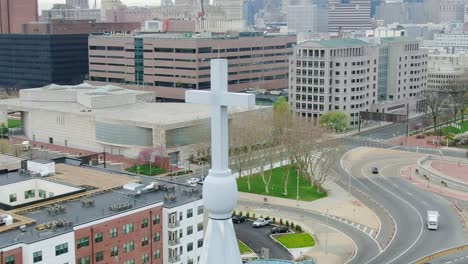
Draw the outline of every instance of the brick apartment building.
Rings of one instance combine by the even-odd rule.
[[[37,0],[0,0],[0,34],[8,34],[21,33],[22,24],[27,23],[38,20],[38,5]]]
[[[0,264],[28,264],[36,263],[59,264],[109,263],[128,264],[145,263],[152,264],[173,263],[177,264],[197,263],[200,256],[203,243],[203,208],[200,188],[175,183],[162,180],[155,181],[142,177],[136,178],[130,175],[65,164],[76,160],[64,159],[65,163],[55,164],[58,177],[54,175],[38,178],[31,177],[26,169],[0,174],[0,205],[2,216],[8,215],[13,217],[14,222],[0,226]],[[139,193],[134,191],[138,186],[146,188]]]
[[[296,35],[266,35],[256,32],[247,32],[235,36],[206,33],[198,34],[180,34],[172,33],[150,34],[142,34],[134,36],[111,35],[93,36],[89,37],[89,78],[92,83],[99,84],[109,83],[117,84],[126,88],[156,91],[157,98],[183,100],[186,89],[210,89],[210,58],[226,58],[229,62],[229,91],[245,91],[251,89],[262,89],[271,90],[288,88],[288,56],[292,54],[292,47],[296,42]]]

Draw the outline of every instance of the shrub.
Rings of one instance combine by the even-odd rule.
[[[239,216],[242,216],[243,214],[243,212],[241,211],[239,211]]]
[[[279,223],[279,225],[283,225],[283,221],[282,218],[280,218]]]
[[[272,223],[275,224],[276,222],[276,220],[274,216],[272,219]]]
[[[302,229],[300,225],[296,225],[295,230],[298,232],[302,232]]]
[[[289,221],[286,220],[285,224],[288,228],[289,226]]]
[[[255,219],[256,219],[256,217],[255,213],[252,213],[252,218]]]
[[[236,211],[233,211],[232,214],[232,216],[235,216],[236,215]]]
[[[246,218],[250,218],[250,213],[248,212],[246,212]]]
[[[291,221],[290,225],[293,230],[294,228],[294,223],[292,222]]]

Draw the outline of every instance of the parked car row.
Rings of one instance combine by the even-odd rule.
[[[272,224],[272,220],[268,217],[264,218],[259,218],[255,220],[251,225],[255,228],[259,228],[267,226]],[[291,231],[287,228],[279,226],[272,227],[271,234],[287,233]],[[246,216],[234,215],[232,218],[233,223],[237,223],[236,224],[245,222],[247,221],[247,217]]]

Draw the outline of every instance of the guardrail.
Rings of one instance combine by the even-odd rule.
[[[425,177],[429,181],[433,183],[442,184],[446,187],[461,191],[468,192],[468,184],[449,177],[444,176],[435,169],[431,168],[430,165],[425,167],[423,164],[424,162],[432,160],[441,160],[436,158],[432,155],[427,155],[418,159],[417,164],[418,168],[416,173]],[[444,158],[451,162],[461,162],[466,165],[466,160],[459,158]]]

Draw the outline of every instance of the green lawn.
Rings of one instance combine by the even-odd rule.
[[[22,126],[22,124],[21,120],[15,119],[8,119],[8,127],[10,128],[14,128]]]
[[[291,249],[296,248],[311,247],[315,245],[315,242],[313,237],[307,233],[297,233],[293,234],[288,234],[274,237],[276,240],[287,248]]]
[[[252,253],[252,251],[246,244],[239,240],[237,240],[240,252],[240,254]]]
[[[284,182],[286,170],[286,167],[282,167],[273,169],[273,175],[270,183],[269,194],[266,193],[263,181],[261,175],[257,174],[250,177],[251,189],[250,193],[286,198],[292,199],[296,199],[297,181],[297,173],[295,169],[292,169],[288,180],[288,192],[287,196],[283,195],[284,191]],[[303,201],[311,201],[325,197],[326,193],[318,192],[316,188],[311,186],[310,182],[302,177],[299,177],[299,199]],[[238,190],[242,192],[248,192],[247,179],[245,176],[237,180]]]
[[[151,172],[150,170],[150,166],[147,164],[144,165],[134,166],[126,169],[126,171],[128,171],[134,173],[150,176],[152,176],[164,173],[166,172],[165,170],[154,165],[151,166]]]
[[[461,129],[458,129],[451,126],[447,127],[445,127],[442,129],[442,133],[443,135],[447,135],[449,133],[457,134],[462,133],[468,131],[468,120],[467,120],[462,123],[456,123],[461,126]]]

